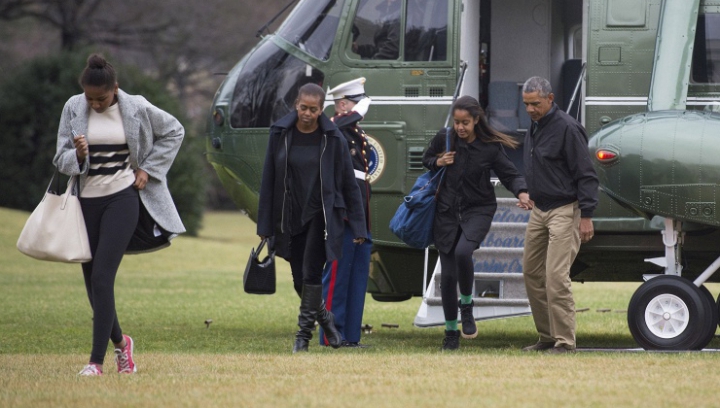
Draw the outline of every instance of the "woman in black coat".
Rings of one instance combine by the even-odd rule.
[[[446,152],[446,129],[441,130],[432,140],[423,157],[423,164],[432,171],[447,166],[438,195],[433,229],[434,244],[439,251],[441,266],[441,294],[446,326],[443,350],[453,350],[459,347],[460,332],[457,328],[458,301],[456,288],[459,284],[461,294],[459,303],[462,325],[462,337],[473,338],[478,335],[473,314],[472,290],[474,277],[472,254],[480,245],[488,232],[497,207],[494,188],[491,182],[491,170],[495,173],[505,187],[520,199],[518,206],[525,209],[532,207],[523,176],[516,169],[505,152],[503,146],[514,148],[518,145],[514,139],[490,128],[477,100],[469,96],[462,96],[453,105],[453,126],[450,132],[451,150]]]
[[[367,234],[360,192],[356,182],[347,143],[337,128],[322,112],[326,92],[316,84],[306,84],[300,88],[295,110],[274,123],[271,128],[262,177],[258,210],[257,233],[262,238],[273,237],[275,253],[290,262],[295,289],[301,297],[300,313],[298,317],[298,327],[293,352],[307,351],[316,319],[322,327],[330,345],[337,349],[343,340],[334,325],[334,316],[324,306],[322,299],[322,274],[325,263],[341,257],[345,218],[353,230],[356,244],[364,243]]]

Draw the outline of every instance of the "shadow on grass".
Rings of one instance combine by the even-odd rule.
[[[138,344],[149,352],[174,350],[193,353],[209,353],[272,354],[282,354],[290,352],[294,343],[296,327],[259,326],[254,328],[222,327],[214,327],[181,332],[175,331],[162,332],[154,331],[142,339],[138,338]],[[442,327],[422,329],[417,328],[376,330],[369,334],[362,334],[361,343],[370,347],[361,349],[345,348],[334,350],[329,347],[320,346],[317,331],[313,332],[313,338],[310,344],[310,352],[332,352],[382,354],[423,354],[439,352],[444,336],[444,331]],[[523,347],[534,343],[537,339],[536,333],[526,330],[498,332],[480,332],[476,339],[461,339],[461,349],[485,353],[518,351]],[[615,334],[580,334],[578,338],[578,346],[582,348],[634,348],[638,346],[629,335]]]

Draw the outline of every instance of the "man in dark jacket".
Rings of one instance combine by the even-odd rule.
[[[592,214],[598,203],[598,180],[587,147],[587,134],[579,123],[560,109],[553,101],[554,97],[550,84],[545,78],[533,77],[526,81],[523,87],[523,101],[533,122],[525,137],[524,148],[524,166],[530,198],[534,203],[526,233],[523,264],[524,279],[536,328],[540,337],[537,343],[522,349],[526,351],[548,350],[553,353],[562,353],[575,351],[575,305],[571,290],[570,268],[579,250],[580,244],[588,242],[593,236]]]
[[[257,225],[257,234],[263,238],[274,237],[274,251],[290,263],[295,289],[301,297],[298,325],[300,329],[297,333],[293,352],[307,352],[316,318],[325,332],[331,347],[340,347],[342,339],[334,324],[334,316],[326,309],[322,300],[322,273],[324,264],[342,256],[342,239],[347,218],[356,244],[363,244],[367,234],[360,193],[356,182],[347,145],[343,136],[334,124],[322,112],[326,92],[316,84],[309,83],[300,87],[295,109],[271,126],[260,191]]]
[[[335,316],[335,324],[338,330],[342,334],[344,347],[366,347],[360,343],[362,320],[366,294],[372,245],[369,239],[359,245],[353,243],[354,234],[348,221],[346,221],[342,257],[326,264],[323,274],[323,296],[327,307]],[[332,119],[343,135],[350,151],[356,181],[361,194],[367,230],[367,236],[370,237],[370,221],[369,210],[370,188],[368,157],[371,151],[365,133],[357,124],[366,115],[370,102],[364,90],[365,78],[361,77],[341,84],[328,91],[335,103],[335,115]],[[323,346],[328,344],[321,331],[320,342]]]

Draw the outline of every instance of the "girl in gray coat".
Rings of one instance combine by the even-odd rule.
[[[57,151],[53,162],[61,173],[71,176],[79,176],[81,206],[87,229],[93,259],[82,266],[87,292],[93,312],[93,344],[89,363],[79,372],[81,376],[100,376],[109,339],[114,343],[118,373],[136,373],[133,357],[133,340],[122,332],[116,313],[114,294],[114,281],[124,253],[128,251],[145,251],[167,246],[173,237],[185,231],[167,188],[165,177],[181,145],[185,130],[176,118],[154,106],[140,96],[131,96],[119,90],[115,69],[101,56],[93,54],[88,59],[79,81],[84,92],[69,99],[63,110],[58,132]]]

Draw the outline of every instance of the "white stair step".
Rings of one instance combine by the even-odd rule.
[[[526,299],[510,299],[488,298],[473,298],[474,307],[497,306],[529,306],[529,301]],[[442,301],[440,297],[428,297],[423,300],[429,306],[442,306]]]
[[[497,204],[498,206],[492,222],[517,222],[526,223],[529,219],[530,211],[522,209],[516,206],[518,200],[514,198],[497,198]]]
[[[527,223],[513,223],[493,222],[486,237],[481,243],[480,247],[520,248],[524,247],[525,232],[527,227]]]
[[[524,249],[523,247],[482,247],[482,246],[474,251],[474,257],[486,257],[494,254],[498,255],[507,256],[517,256],[521,259],[523,255]]]
[[[514,281],[523,280],[523,273],[501,272],[474,272],[474,279],[478,280],[479,279],[491,280],[500,279],[510,281]],[[436,280],[440,280],[440,273],[436,273],[434,276]]]
[[[488,280],[497,279],[501,279],[507,281],[523,281],[523,273],[500,272],[502,273],[490,272],[474,272],[474,279],[484,279]]]

